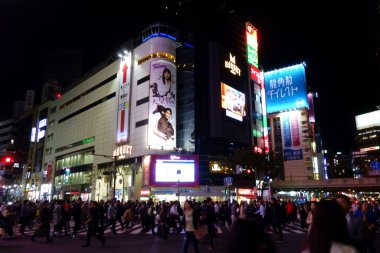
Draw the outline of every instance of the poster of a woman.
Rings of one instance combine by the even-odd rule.
[[[163,60],[159,60],[151,62],[150,77],[150,82],[149,87],[150,91],[149,110],[148,143],[147,143],[150,148],[159,148],[172,149],[176,144],[176,132],[175,128],[176,124],[176,66],[171,62]]]

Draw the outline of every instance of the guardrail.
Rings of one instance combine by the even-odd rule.
[[[286,181],[288,180],[279,181],[277,180],[273,181],[272,185],[274,189],[283,190],[291,190],[313,189],[311,188],[320,189],[335,189],[339,190],[339,189],[343,190],[347,189],[362,190],[369,190],[380,191],[380,177],[376,177],[372,178],[362,178],[358,179],[350,178],[344,178],[321,180],[298,180]]]

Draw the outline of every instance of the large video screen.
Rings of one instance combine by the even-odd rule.
[[[179,186],[187,186],[194,187],[199,186],[199,160],[197,156],[168,155],[152,155],[150,163],[151,173],[151,178],[150,182],[151,186],[177,186],[179,182]]]
[[[221,85],[221,107],[226,110],[226,115],[237,120],[242,121],[243,121],[243,117],[246,116],[245,94],[233,88],[222,82]]]

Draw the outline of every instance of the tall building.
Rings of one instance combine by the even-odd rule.
[[[32,91],[27,91],[26,97],[26,101],[16,101],[13,106],[13,113],[12,118],[0,122],[0,201],[12,201],[19,200],[23,194],[22,186],[23,176],[22,178],[23,169],[27,166],[28,158],[28,154],[30,139],[29,137],[32,124],[32,119],[33,115],[32,110],[34,97]],[[26,109],[30,109],[27,112]]]
[[[355,116],[357,132],[355,141],[358,150],[352,153],[353,172],[355,177],[364,177],[379,176],[380,174],[380,110],[378,110]]]
[[[276,70],[270,71],[264,73],[265,87],[268,117],[270,133],[269,143],[276,156],[282,157],[284,162],[284,170],[281,178],[290,181],[295,180],[320,179],[324,178],[322,157],[317,155],[317,147],[315,138],[316,132],[314,127],[315,119],[312,94],[308,94],[306,88],[306,64],[303,63]]]
[[[103,199],[114,197],[121,199],[133,199],[148,195],[166,199],[184,197],[208,196],[225,197],[223,180],[215,180],[210,173],[210,162],[229,156],[235,147],[256,147],[261,150],[265,149],[262,101],[263,82],[251,75],[250,65],[257,63],[257,52],[247,59],[247,29],[252,30],[254,26],[247,28],[247,21],[218,9],[211,20],[208,11],[200,7],[197,19],[182,19],[179,30],[164,23],[153,23],[142,31],[141,37],[131,39],[120,50],[120,59],[107,61],[104,67],[88,75],[60,97],[42,104],[35,121],[31,165],[31,178],[25,182],[29,199],[61,198],[79,196],[85,199]],[[195,11],[191,4],[180,6]],[[246,187],[253,187],[253,181]]]

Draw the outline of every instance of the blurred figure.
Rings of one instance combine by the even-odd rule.
[[[158,215],[158,221],[157,219],[158,225],[158,234],[163,240],[167,240],[168,230],[168,226],[167,226],[169,218],[168,219],[168,214],[167,209],[164,202],[161,203],[160,211]]]
[[[350,238],[353,244],[358,249],[360,253],[366,253],[366,246],[368,238],[368,233],[362,218],[362,215],[354,215],[351,211],[351,200],[348,196],[341,194],[336,197],[337,204],[338,203],[341,207],[344,212],[347,224],[347,226]]]
[[[301,253],[338,253],[342,252],[349,253],[358,253],[355,247],[351,244],[344,212],[336,201],[321,200],[315,210],[312,226],[306,242]]]
[[[25,230],[26,226],[30,226],[31,220],[31,209],[29,204],[29,200],[24,200],[22,206],[21,205],[20,218],[20,225],[19,229],[20,233],[24,235],[25,234]]]
[[[13,232],[13,226],[15,225],[14,218],[16,215],[16,213],[11,211],[11,206],[7,205],[3,211],[2,209],[1,216],[2,214],[1,226],[8,235],[10,237],[12,237],[14,233]]]
[[[270,216],[271,224],[274,232],[278,238],[277,240],[280,242],[284,241],[282,228],[283,214],[283,210],[277,201],[277,199],[273,197],[272,196],[270,203],[269,211],[268,212]]]
[[[376,252],[375,247],[375,243],[377,227],[377,218],[375,214],[372,209],[372,206],[367,202],[363,202],[362,205],[362,209],[363,219],[364,223],[367,228],[368,237],[367,244],[367,248],[370,253],[374,253]]]
[[[217,228],[215,227],[216,217],[215,210],[213,202],[211,198],[207,198],[206,201],[206,214],[205,223],[207,227],[208,232],[209,246],[209,250],[215,250],[214,241],[215,236],[216,238],[217,232]]]
[[[184,204],[184,217],[183,221],[185,230],[185,241],[183,251],[185,253],[189,252],[188,251],[189,242],[190,243],[192,243],[195,253],[199,253],[198,244],[194,231],[199,228],[198,227],[199,219],[200,216],[198,211],[194,209],[193,210],[192,202],[186,200]]]
[[[238,219],[233,223],[230,236],[228,238],[229,242],[227,247],[224,253],[233,253],[237,252],[242,253],[274,253],[276,252],[274,244],[272,240],[269,235],[265,233],[264,229],[254,221],[245,219]]]
[[[300,221],[300,226],[303,231],[307,229],[308,227],[307,222],[306,224],[306,220],[308,215],[308,209],[307,205],[301,204],[300,204],[298,208],[299,219]]]
[[[55,204],[54,203],[54,208],[52,212],[53,220],[53,231],[51,235],[51,237],[55,237],[56,235],[56,233],[61,233],[62,227],[62,208],[61,203],[62,205],[62,200],[57,200]]]
[[[50,236],[50,221],[51,215],[50,217],[49,203],[46,199],[42,204],[41,206],[40,213],[40,225],[34,233],[31,239],[34,243],[36,237],[39,236],[45,236],[48,243],[53,241]]]
[[[308,211],[306,221],[308,228],[308,232],[309,234],[312,226],[313,220],[313,214],[314,214],[317,203],[318,202],[313,201],[310,203],[310,207]]]
[[[79,230],[80,230],[81,226],[82,217],[81,213],[82,199],[80,198],[78,198],[73,206],[72,210],[72,214],[74,221],[74,225],[72,237],[73,238],[75,239]]]
[[[104,247],[105,241],[105,239],[102,231],[99,231],[99,216],[98,203],[95,201],[90,201],[88,218],[86,222],[87,226],[87,237],[86,244],[82,245],[82,247],[89,247],[91,242],[91,238],[94,237],[101,241],[101,243]]]

